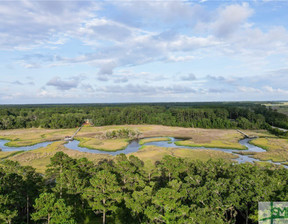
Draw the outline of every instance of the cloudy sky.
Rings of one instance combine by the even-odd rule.
[[[259,0],[244,1],[186,0],[160,0],[156,1],[116,0],[111,1],[55,0],[51,1],[39,0],[0,0],[0,104],[56,103],[151,102],[194,101],[288,100],[288,5],[287,1]]]

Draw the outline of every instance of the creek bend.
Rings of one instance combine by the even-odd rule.
[[[125,149],[116,151],[106,151],[100,150],[90,149],[83,147],[79,147],[79,141],[75,140],[67,142],[65,145],[66,148],[83,152],[103,154],[117,155],[122,153],[127,154],[131,153],[136,152],[143,146],[149,146],[147,145],[156,146],[170,148],[179,148],[192,149],[190,150],[196,149],[213,150],[225,152],[234,154],[238,156],[238,158],[232,160],[239,162],[237,163],[252,162],[250,163],[261,161],[252,157],[248,155],[242,155],[237,153],[242,152],[265,152],[266,150],[248,143],[251,139],[247,138],[240,140],[239,143],[240,144],[247,147],[247,150],[226,149],[220,148],[195,147],[187,146],[180,146],[175,144],[175,142],[185,140],[180,138],[168,137],[171,139],[168,141],[161,141],[149,142],[142,145],[139,144],[139,140],[132,140]],[[25,151],[34,150],[43,147],[45,147],[52,143],[52,141],[39,143],[31,146],[13,147],[6,146],[5,144],[9,142],[9,140],[0,140],[0,148],[3,152],[8,151]],[[279,165],[279,163],[270,160],[266,162],[274,164]],[[154,139],[152,138],[143,138],[146,139]],[[283,166],[287,168],[287,166]]]

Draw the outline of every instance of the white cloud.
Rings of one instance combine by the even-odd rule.
[[[0,18],[1,29],[0,34],[0,48],[5,49],[26,49],[43,46],[45,44],[63,44],[63,36],[73,32],[76,29],[87,19],[92,17],[95,10],[100,9],[94,4],[82,1],[32,1],[20,0],[16,2],[12,1],[1,1],[0,6],[1,17]]]
[[[75,88],[77,88],[83,79],[84,77],[81,75],[77,76],[73,76],[67,80],[63,80],[59,77],[58,76],[53,78],[46,83],[47,86],[51,86],[55,87],[59,90],[69,90]]]
[[[265,86],[262,88],[266,91],[271,92],[269,93],[274,93],[287,94],[288,97],[288,89],[274,88],[270,86]]]
[[[223,8],[221,8],[215,22],[213,23],[212,24],[212,28],[217,36],[221,38],[224,37],[224,38],[230,35],[234,32],[238,30],[240,26],[244,24],[247,18],[248,18],[252,15],[253,11],[249,6],[248,3],[244,3],[241,5],[236,4],[234,5],[229,5]]]
[[[258,89],[251,87],[240,86],[239,88],[238,86],[238,90],[242,91],[240,92],[249,93],[262,93],[262,91]]]

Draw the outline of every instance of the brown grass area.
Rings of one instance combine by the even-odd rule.
[[[171,141],[171,139],[167,137],[158,137],[160,138],[155,138],[141,139],[139,142],[140,146],[141,145],[152,142],[165,141]]]
[[[0,160],[4,158],[11,156],[10,155],[15,153],[15,151],[6,152],[0,151]]]
[[[207,129],[193,128],[173,127],[158,125],[121,125],[119,126],[91,127],[85,127],[81,130],[77,136],[81,138],[87,137],[92,138],[98,138],[103,135],[106,131],[110,131],[123,128],[128,128],[140,131],[142,133],[140,137],[142,138],[153,137],[161,137],[166,136],[180,138],[186,138],[192,140],[185,142],[190,146],[193,142],[193,146],[200,147],[202,146],[207,147],[229,148],[242,149],[246,148],[242,146],[238,142],[243,136],[235,130],[219,129]],[[85,146],[89,148],[97,148],[87,142],[86,141]]]
[[[176,148],[169,148],[154,146],[143,146],[138,152],[132,153],[134,155],[138,157],[146,163],[147,162],[151,162],[153,163],[162,159],[165,155],[169,155],[183,158],[187,158],[193,160],[197,160],[206,161],[210,159],[220,159],[230,160],[236,158],[238,158],[238,156],[220,151],[212,150],[196,149],[190,150],[192,149]]]
[[[142,133],[141,138],[152,137],[161,137],[166,136],[180,138],[186,138],[190,139],[192,138],[194,142],[199,143],[203,143],[213,141],[211,140],[228,139],[233,138],[236,142],[243,137],[242,135],[235,130],[227,129],[212,129],[190,128],[176,127],[157,125],[122,125],[118,126],[114,126],[94,127],[85,127],[81,130],[77,136],[89,137],[92,135],[96,137],[102,134],[106,131],[110,131],[123,128],[128,128],[138,130]]]
[[[7,145],[12,146],[26,146],[35,144],[48,141],[62,140],[65,136],[69,135],[69,136],[73,134],[77,129],[50,129],[34,128],[31,128],[27,129],[22,129],[4,130],[0,130],[0,139],[4,139],[13,140]]]
[[[259,138],[266,137],[272,137],[272,138],[276,137],[276,136],[270,133],[266,130],[244,130],[245,133],[250,136],[258,136]]]
[[[89,160],[94,162],[98,162],[102,159],[107,159],[112,158],[112,156],[104,154],[98,154],[82,152],[75,150],[67,149],[63,144],[66,142],[62,141],[58,141],[60,142],[55,142],[45,147],[34,150],[28,151],[14,156],[8,159],[10,159],[16,161],[17,161],[22,165],[29,165],[35,168],[39,172],[44,173],[45,169],[46,171],[46,167],[50,162],[50,158],[54,156],[56,152],[62,151],[67,154],[71,157],[77,159],[85,157]]]

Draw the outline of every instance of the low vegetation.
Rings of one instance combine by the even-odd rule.
[[[114,157],[106,154],[87,153],[68,149],[63,145],[67,142],[63,141],[59,141],[51,144],[46,147],[40,148],[35,150],[27,151],[24,152],[20,154],[12,155],[10,154],[16,152],[10,152],[9,151],[10,155],[9,159],[13,161],[17,162],[23,166],[31,166],[37,170],[37,172],[44,174],[46,169],[46,166],[50,163],[50,159],[58,152],[63,152],[70,156],[71,157],[77,159],[85,157],[89,159],[89,161],[96,163],[100,161],[100,160],[112,158]],[[0,159],[4,153],[5,156],[7,152],[0,152]]]
[[[189,140],[179,141],[174,144],[181,146],[199,147],[214,148],[234,149],[238,149],[243,150],[247,149],[246,147],[240,144],[239,145],[239,140],[244,137],[243,136],[235,131],[234,133],[228,132],[225,134],[221,133],[223,134],[218,133],[217,135],[210,138],[208,137],[210,136],[202,136],[204,137],[200,138],[198,136],[194,136]]]
[[[118,139],[101,139],[93,138],[77,137],[76,140],[80,141],[79,145],[80,147],[84,147],[90,149],[100,150],[105,151],[116,151],[125,149],[129,143],[129,139],[122,139],[124,138]]]
[[[232,143],[227,141],[215,140],[212,141],[208,143],[196,143],[191,140],[187,140],[183,141],[179,141],[174,143],[177,145],[182,146],[197,147],[214,148],[232,149],[236,149],[243,150],[247,149],[246,147],[238,143]]]
[[[168,137],[161,137],[159,138],[153,138],[141,139],[139,142],[140,146],[141,145],[152,142],[166,141],[170,141],[171,139]]]
[[[262,160],[271,160],[275,162],[284,162],[288,161],[288,141],[287,139],[275,138],[256,138],[258,139],[253,139],[250,143],[260,147],[267,150],[266,152],[263,152],[255,154],[254,157],[255,158]]]
[[[51,129],[35,128],[30,128],[26,129],[22,129],[4,130],[0,130],[0,139],[10,140],[11,141],[5,144],[8,146],[14,147],[29,146],[34,145],[40,143],[50,141],[63,140],[65,136],[69,135],[70,136],[77,130],[75,129],[57,129],[55,130]]]
[[[214,160],[223,159],[229,161],[231,161],[231,159],[235,159],[239,157],[230,153],[226,153],[221,151],[211,150],[200,149],[196,149],[190,150],[192,149],[178,148],[168,148],[149,145],[150,146],[142,146],[140,150],[132,154],[138,157],[145,162],[145,164],[149,161],[151,161],[147,164],[150,164],[160,160],[165,156],[168,155],[177,157],[184,158],[191,160],[195,160],[206,161],[210,159],[216,159]]]

